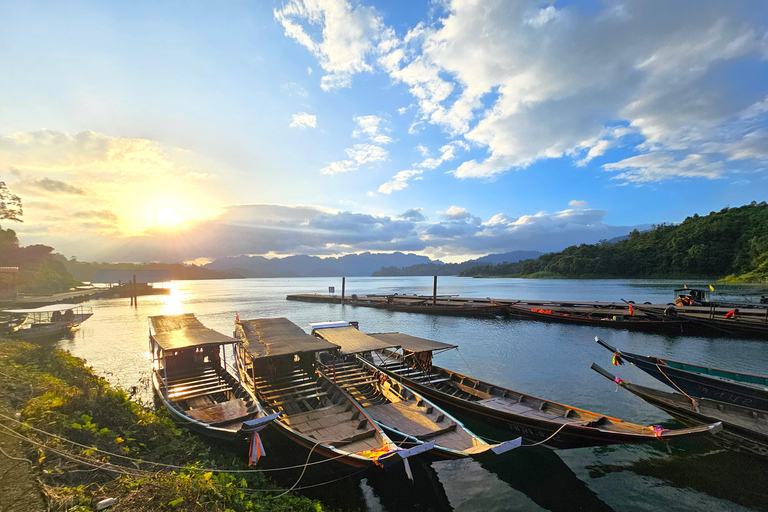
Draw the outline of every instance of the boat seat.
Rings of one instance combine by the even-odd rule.
[[[211,368],[202,372],[181,376],[178,374],[172,376],[173,378],[168,380],[169,385],[181,384],[189,381],[193,381],[202,378],[209,377],[213,377],[217,376],[216,372]],[[162,370],[158,372],[161,376],[163,374]]]
[[[344,387],[353,387],[370,384],[373,384],[377,382],[377,379],[370,379],[368,380],[357,380],[354,382],[340,382],[339,384]]]
[[[448,378],[439,378],[431,379],[424,377],[426,378],[423,378],[419,379],[420,383],[425,384],[434,384],[442,382],[445,382],[451,380]]]
[[[169,397],[170,400],[175,401],[187,400],[189,399],[218,394],[220,393],[224,393],[232,389],[227,385],[222,385],[215,388],[201,390],[188,394],[180,395],[182,396]]]
[[[352,377],[350,378],[341,378],[337,379],[337,383],[343,384],[364,380],[375,380],[371,374],[360,374],[362,375]]]
[[[294,386],[278,389],[270,389],[262,391],[262,394],[266,397],[277,394],[284,394],[293,390],[298,390],[302,388],[311,387],[317,387],[317,383],[314,381],[310,381],[305,383]]]
[[[326,391],[317,393],[305,396],[300,396],[293,398],[281,401],[277,401],[271,402],[271,405],[278,406],[282,406],[288,404],[294,403],[315,398],[318,398],[329,395]]]
[[[352,443],[371,437],[375,437],[376,429],[370,429],[365,431],[335,442],[329,443],[332,446],[337,447]]]
[[[224,384],[224,382],[217,377],[213,379],[207,379],[199,381],[192,381],[187,384],[174,385],[168,388],[169,395],[179,394],[216,385]]]

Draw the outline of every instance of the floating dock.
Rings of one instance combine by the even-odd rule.
[[[768,339],[768,308],[742,308],[734,319],[726,319],[726,314],[734,307],[708,306],[680,306],[669,304],[638,304],[627,302],[574,301],[480,298],[453,296],[403,294],[383,295],[344,296],[320,294],[294,294],[286,296],[286,300],[331,304],[343,304],[356,307],[367,307],[391,311],[439,315],[490,318],[511,316],[517,318],[600,327],[610,327],[659,333],[671,335],[697,335],[739,338],[743,337]]]

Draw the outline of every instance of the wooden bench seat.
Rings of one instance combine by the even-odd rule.
[[[223,384],[223,381],[217,377],[215,378],[198,381],[191,382],[187,384],[175,385],[169,387],[169,395],[176,394],[212,386],[213,385]]]
[[[216,376],[218,374],[211,368],[199,372],[183,374],[174,374],[170,375],[168,382],[171,385],[178,384],[182,384],[188,381],[192,381],[196,380],[200,378],[204,378],[212,376]],[[162,370],[159,374],[162,375]]]
[[[260,390],[262,394],[266,397],[270,396],[275,395],[290,393],[290,391],[308,387],[317,387],[317,383],[312,380],[308,380],[306,383],[288,387],[277,389],[272,389]]]
[[[329,395],[327,392],[320,392],[309,395],[296,397],[285,400],[270,401],[270,404],[276,406],[282,406],[288,404],[294,403],[315,398],[318,398]]]
[[[332,446],[337,447],[353,443],[370,437],[374,437],[376,432],[374,429],[370,429],[334,442],[330,443]]]
[[[228,385],[221,385],[213,388],[203,389],[188,393],[175,396],[169,396],[169,400],[175,401],[186,400],[199,397],[218,394],[219,393],[224,393],[232,390]]]
[[[368,384],[373,384],[377,382],[377,379],[370,379],[366,380],[357,380],[353,382],[340,382],[339,384],[345,388],[350,387],[355,387]]]

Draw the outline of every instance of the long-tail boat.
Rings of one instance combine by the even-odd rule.
[[[613,353],[615,364],[621,364],[626,360],[671,388],[693,397],[704,398],[764,411],[768,411],[768,378],[759,376],[705,367],[656,357],[644,356],[618,350],[596,336],[596,342]]]
[[[297,325],[284,317],[235,321],[235,337],[246,341],[241,352],[246,363],[243,375],[267,411],[280,414],[274,424],[284,436],[315,453],[353,467],[384,466],[433,448],[431,443],[406,450],[400,450],[359,404],[333,382],[316,369],[316,352],[335,351],[338,347],[324,340],[307,334]]]
[[[662,333],[672,335],[687,334],[690,322],[681,318],[671,318],[660,315],[648,315],[638,310],[637,315],[633,309],[624,309],[614,310],[610,309],[567,306],[544,306],[521,304],[506,304],[510,316],[547,322],[623,329],[643,332]]]
[[[433,365],[432,356],[434,352],[457,348],[457,346],[416,337],[401,333],[379,333],[372,336],[392,346],[400,347],[401,351],[385,350],[374,354],[374,363],[379,369],[443,406],[454,408],[477,420],[506,431],[534,443],[562,449],[670,439],[694,435],[715,433],[721,429],[720,425],[707,425],[671,430],[655,426],[642,426],[598,413],[536,397],[476,379]]]
[[[30,340],[60,336],[70,332],[78,327],[82,323],[93,315],[92,309],[78,304],[53,304],[36,308],[26,309],[10,309],[2,311],[5,320],[0,328],[0,334],[19,340]]]
[[[320,354],[320,370],[324,376],[341,387],[392,437],[409,445],[419,445],[431,440],[435,443],[431,452],[438,457],[453,459],[467,457],[476,457],[486,453],[500,454],[521,445],[521,438],[502,443],[489,444],[466,428],[460,421],[421,395],[379,370],[369,361],[363,358],[364,354],[393,347],[361,332],[348,322],[311,323],[312,334],[340,347],[338,358],[328,352]]]
[[[152,356],[152,380],[154,391],[174,420],[199,433],[213,437],[230,440],[248,437],[262,429],[277,416],[266,415],[255,397],[238,377],[242,363],[235,350],[241,341],[210,329],[200,322],[193,313],[188,314],[149,316],[150,332],[150,352]]]
[[[695,398],[674,392],[663,391],[631,383],[615,376],[606,370],[593,363],[591,368],[619,386],[669,414],[683,424],[694,425],[719,421],[723,423],[723,431],[715,437],[715,442],[722,442],[763,455],[768,455],[768,413],[741,406],[703,398]]]

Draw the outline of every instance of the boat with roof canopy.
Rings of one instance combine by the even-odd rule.
[[[388,349],[373,353],[372,363],[382,371],[443,406],[463,413],[475,420],[506,431],[515,436],[521,436],[529,442],[561,449],[664,440],[719,432],[723,428],[720,423],[671,430],[656,426],[643,426],[598,413],[540,398],[479,380],[433,365],[432,360],[434,353],[458,348],[458,346],[399,333],[379,333],[370,335],[399,350]]]
[[[235,337],[245,341],[241,347],[244,364],[243,378],[254,391],[266,410],[279,415],[274,424],[284,436],[300,445],[321,456],[353,467],[386,466],[404,460],[408,472],[407,458],[431,449],[434,443],[430,442],[408,449],[400,449],[375,422],[364,409],[330,379],[316,369],[316,356],[318,352],[335,351],[338,347],[322,339],[307,334],[298,326],[286,318],[268,318],[235,321]]]
[[[92,309],[78,304],[53,304],[36,308],[24,309],[10,309],[2,311],[5,318],[3,326],[4,335],[15,339],[24,340],[37,339],[62,335],[72,331],[93,315]]]
[[[377,369],[370,361],[370,352],[394,348],[390,343],[384,342],[359,331],[351,322],[334,322],[311,323],[312,334],[339,346],[338,355],[328,352],[320,353],[320,372],[341,387],[383,428],[401,444],[416,445],[432,440],[436,443],[431,453],[440,458],[480,457],[484,454],[500,454],[522,445],[520,438],[501,443],[489,444],[466,428],[461,422],[437,405],[420,394]]]
[[[212,437],[229,440],[252,437],[277,417],[266,414],[255,397],[239,378],[243,365],[238,348],[242,341],[215,331],[205,326],[191,313],[154,316],[149,317],[150,333],[149,339],[152,362],[152,383],[155,392],[174,420],[196,432]]]

